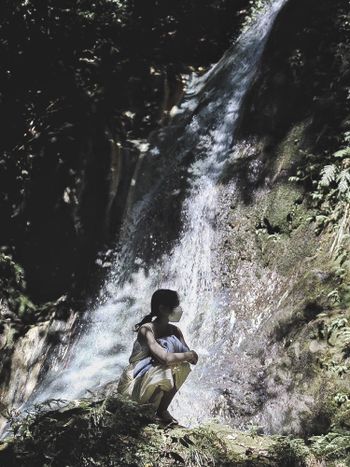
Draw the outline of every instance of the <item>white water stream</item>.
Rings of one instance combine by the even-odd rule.
[[[285,0],[275,0],[268,5],[215,66],[203,76],[192,81],[178,112],[180,117],[188,116],[174,161],[179,164],[183,160],[185,152],[191,150],[194,155],[187,169],[187,195],[183,204],[181,214],[182,228],[176,244],[153,264],[146,264],[139,251],[136,255],[135,240],[145,235],[152,244],[152,233],[146,226],[147,213],[157,194],[163,192],[167,196],[167,186],[162,176],[154,183],[153,187],[133,202],[125,219],[112,273],[107,278],[96,306],[87,312],[84,328],[64,359],[58,358],[37,392],[35,402],[55,398],[71,400],[83,396],[87,390],[118,378],[123,368],[127,364],[135,336],[131,328],[149,312],[152,293],[159,288],[171,288],[179,292],[184,314],[179,324],[189,345],[199,353],[199,361],[169,408],[182,423],[195,424],[209,418],[218,392],[215,382],[215,371],[225,371],[219,364],[230,346],[229,335],[236,318],[220,292],[220,278],[216,273],[213,258],[216,237],[215,220],[217,213],[217,195],[219,179],[226,169],[240,154],[241,148],[234,144],[235,128],[244,97],[258,69],[261,56],[272,25]],[[153,164],[164,164],[164,157],[168,157],[154,146],[148,155]],[[142,181],[136,180],[136,185]]]

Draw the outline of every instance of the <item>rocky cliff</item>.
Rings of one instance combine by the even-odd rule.
[[[226,440],[239,440],[242,435],[234,432],[218,436],[218,426],[207,437],[212,450],[206,451],[197,439],[201,430],[160,432],[145,415],[136,431],[123,431],[110,413],[105,427],[100,419],[90,419],[90,406],[55,412],[29,422],[34,441],[18,429],[16,441],[3,447],[7,462],[26,462],[75,465],[160,465],[346,465],[349,460],[350,399],[349,224],[349,140],[350,122],[348,65],[350,56],[349,5],[344,0],[299,2],[290,0],[279,14],[267,43],[258,72],[242,106],[237,133],[242,154],[221,177],[219,186],[220,214],[216,220],[219,234],[214,257],[220,271],[220,288],[230,299],[230,308],[235,314],[235,325],[232,331],[232,350],[221,364],[228,370],[217,375],[220,392],[213,415],[229,420],[232,426],[278,435],[293,435],[304,439],[293,442],[248,435],[237,443],[246,450],[238,455]],[[192,69],[209,66],[198,51],[181,69],[178,56],[174,73],[164,73],[166,66],[143,61],[149,71],[128,82],[128,105],[119,107],[118,124],[130,130],[123,134],[112,129],[115,116],[110,115],[108,124],[96,124],[96,115],[79,134],[90,150],[79,150],[79,171],[83,171],[81,197],[61,187],[50,200],[33,195],[28,204],[37,213],[44,213],[38,206],[43,202],[53,205],[61,195],[74,236],[64,236],[58,211],[37,220],[22,216],[38,226],[29,232],[27,253],[17,256],[27,267],[33,296],[48,299],[67,291],[71,279],[62,279],[47,295],[38,293],[39,286],[56,282],[46,271],[59,260],[62,278],[68,270],[74,271],[87,250],[90,263],[96,259],[96,252],[106,238],[101,232],[117,235],[139,149],[158,125],[172,124],[170,108],[181,100],[184,84]],[[63,349],[74,335],[78,306],[73,299],[47,302],[40,306],[31,301],[19,276],[20,267],[8,256],[3,255],[4,306],[2,310],[2,407],[9,410],[14,402],[25,400],[45,369],[51,350],[61,343]],[[98,432],[102,443],[91,452],[80,446],[62,454],[62,441],[73,429],[89,440]],[[78,256],[73,260],[69,252],[65,261],[58,247],[50,258],[43,252],[51,228],[63,249],[77,244]],[[38,447],[35,440],[46,443],[43,427],[53,434],[48,458]],[[213,51],[210,60],[217,60],[229,43],[226,37]],[[37,263],[34,245],[41,251],[40,275],[30,273]],[[47,152],[40,168],[45,185],[51,183],[45,167]],[[161,82],[164,90],[156,99],[149,90]],[[112,398],[108,412],[116,414],[116,399]],[[145,86],[143,95],[136,98],[140,81]],[[113,454],[113,442],[126,447]],[[42,193],[41,185],[33,178],[33,187]],[[152,115],[153,124],[138,125]],[[264,445],[259,453],[255,445],[256,438]],[[49,420],[59,420],[59,433]],[[147,96],[151,105],[142,106],[143,96]],[[108,263],[108,255],[101,258],[100,265]],[[85,231],[81,238],[75,222]],[[24,251],[23,239],[15,244]],[[215,35],[205,40],[216,43]],[[85,135],[92,126],[96,133]],[[83,125],[79,113],[75,120]]]

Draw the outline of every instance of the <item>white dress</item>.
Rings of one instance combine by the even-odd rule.
[[[117,392],[124,395],[141,404],[148,403],[157,387],[162,388],[153,402],[155,409],[157,409],[165,391],[170,391],[175,385],[178,390],[186,379],[191,370],[189,362],[181,362],[175,365],[167,366],[169,365],[159,364],[153,366],[142,376],[135,378],[133,376],[133,371],[136,364],[142,359],[151,355],[147,344],[142,344],[136,339],[134,343],[131,355],[129,359],[129,365],[123,371],[118,383]],[[142,325],[148,327],[153,332],[153,328],[151,323],[146,323]]]

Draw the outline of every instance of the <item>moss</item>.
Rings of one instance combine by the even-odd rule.
[[[305,444],[304,440],[298,438],[294,438],[290,436],[277,436],[275,439],[276,441],[271,448],[270,452],[275,454],[278,465],[282,465],[285,467],[300,467],[309,465],[311,454],[309,450]]]
[[[305,120],[292,125],[289,131],[281,141],[280,141],[275,150],[276,156],[274,160],[274,164],[272,168],[274,181],[284,178],[297,161],[301,159],[301,155],[300,150],[303,142],[304,136],[307,131],[310,124],[310,119],[306,118]]]
[[[33,303],[25,293],[26,288],[25,273],[21,265],[15,262],[10,256],[0,252],[0,275],[1,295],[7,304],[11,311],[15,312],[20,318],[28,321],[32,320],[33,316],[37,309],[36,305]]]
[[[300,199],[301,193],[291,185],[286,185],[282,184],[277,186],[267,194],[264,204],[265,204],[261,215],[262,219],[266,226],[268,233],[272,233],[289,234],[292,229],[298,226],[301,217]]]
[[[138,465],[159,467],[171,465],[202,466],[266,466],[289,465],[280,463],[292,457],[290,453],[283,453],[281,441],[269,436],[260,436],[255,433],[239,432],[214,420],[198,427],[189,429],[181,426],[164,428],[156,424],[149,406],[140,406],[118,395],[111,395],[103,399],[85,400],[69,404],[63,407],[49,410],[47,406],[40,406],[26,418],[12,422],[13,437],[0,445],[0,462],[6,462],[6,465],[27,466],[45,465],[50,466],[81,466],[85,465],[116,466]]]
[[[9,288],[14,287],[19,289],[23,289],[25,287],[24,274],[23,268],[12,260],[11,256],[7,255],[0,251],[0,264],[1,280],[4,286]]]
[[[33,312],[36,310],[36,307],[32,302],[27,296],[21,294],[18,298],[18,313],[20,317],[24,317],[25,314]]]
[[[4,333],[6,337],[6,341],[3,347],[12,348],[16,340],[16,337],[18,337],[18,332],[17,334],[16,329],[10,326],[7,326],[6,328],[6,332],[4,332]]]
[[[294,268],[300,264],[307,257],[312,256],[317,245],[317,241],[310,225],[310,211],[303,201],[301,190],[290,182],[280,181],[255,202],[254,215],[256,225],[255,234],[256,245],[260,256],[260,260],[263,266],[272,268],[284,275],[290,275]],[[282,161],[277,159],[276,164],[279,171],[283,165],[283,158],[281,155]]]
[[[315,436],[310,438],[310,448],[315,455],[320,458],[327,462],[327,465],[350,465],[350,432],[330,432],[320,436]],[[332,462],[337,460],[342,462],[340,463],[334,463]]]
[[[54,466],[80,466],[89,465],[110,466],[137,466],[160,467],[174,465],[205,467],[216,466],[276,466],[292,467],[315,465],[323,459],[348,459],[349,449],[349,432],[332,432],[322,436],[314,436],[307,440],[289,436],[275,436],[261,435],[254,432],[242,432],[213,420],[197,427],[189,428],[180,426],[170,427],[160,426],[155,422],[151,408],[147,405],[140,406],[122,396],[111,393],[108,397],[87,399],[70,403],[53,409],[55,401],[37,407],[35,411],[22,420],[12,421],[13,437],[0,444],[0,464],[30,467],[39,465]]]

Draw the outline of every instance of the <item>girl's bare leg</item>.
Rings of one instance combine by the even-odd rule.
[[[157,387],[149,400],[149,403],[154,403],[157,399],[157,395],[158,397],[160,392],[164,394],[157,409],[157,414],[159,414],[162,412],[166,411],[177,391],[176,387],[174,386],[171,390],[167,391],[163,391],[160,387]]]
[[[153,393],[149,401],[149,403],[152,403],[156,401],[157,397],[161,391],[162,392],[163,392],[161,388],[158,386]]]
[[[190,365],[186,362],[182,371],[181,376],[179,382],[173,371],[174,381],[174,385],[172,389],[168,391],[166,391],[161,399],[157,412],[157,415],[167,421],[172,421],[178,423],[177,421],[167,410],[170,404],[176,393],[181,386],[188,375],[190,371]]]
[[[164,394],[162,398],[159,406],[157,412],[158,413],[160,414],[161,412],[166,411],[175,395],[177,391],[177,388],[174,386],[171,390],[164,392]]]

